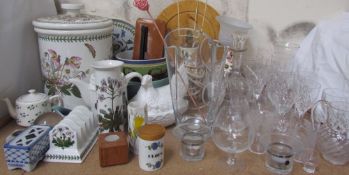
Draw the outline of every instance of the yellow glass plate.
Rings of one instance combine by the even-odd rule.
[[[179,1],[179,16],[178,13],[177,2],[173,3],[162,11],[156,19],[162,20],[166,22],[166,31],[167,33],[173,30],[178,28],[178,16],[180,21],[179,27],[184,28],[192,28],[196,27],[196,29],[201,29],[213,39],[217,39],[219,32],[219,22],[215,19],[219,14],[214,8],[207,4],[206,11],[205,18],[204,18],[205,8],[205,3],[199,1],[193,0],[185,0],[183,1]],[[203,18],[205,22],[202,24]],[[197,13],[195,12],[198,8]]]

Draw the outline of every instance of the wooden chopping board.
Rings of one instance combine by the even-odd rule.
[[[162,11],[157,18],[158,19],[164,21],[166,24],[166,33],[178,28],[178,17],[179,19],[179,27],[184,28],[194,28],[198,29],[202,28],[204,32],[214,39],[217,39],[220,27],[219,26],[219,22],[215,19],[219,14],[214,8],[207,4],[206,10],[205,14],[205,3],[200,1],[192,0],[185,0],[179,2],[179,12],[178,14],[177,2],[173,3]]]

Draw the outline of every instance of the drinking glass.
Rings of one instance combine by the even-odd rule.
[[[304,149],[302,143],[292,133],[293,132],[286,132],[282,133],[278,132],[272,132],[271,134],[267,134],[262,136],[263,144],[267,147],[266,160],[265,165],[270,172],[277,174],[288,174],[292,172],[293,166],[293,158],[295,154],[303,149]]]
[[[269,80],[271,69],[269,65],[256,60],[254,61],[249,60],[248,62],[247,60],[243,66],[243,70],[242,71],[247,83],[249,87],[249,90],[254,100],[258,100],[267,83]]]
[[[290,124],[286,114],[294,105],[294,100],[296,95],[295,82],[295,77],[293,73],[287,72],[281,72],[279,71],[271,75],[271,79],[267,85],[267,93],[269,98],[271,102],[278,114],[279,114],[280,118],[279,122],[276,128],[278,130],[281,132],[286,132],[290,126],[289,127]]]
[[[308,154],[313,151],[310,150],[315,148],[316,134],[316,130],[312,126],[310,121],[308,118],[304,118],[305,113],[314,106],[318,98],[321,87],[321,84],[312,79],[316,76],[312,74],[304,72],[298,72],[297,79],[297,87],[296,85],[297,91],[295,101],[295,105],[298,115],[298,120],[296,126],[296,134],[307,148],[307,152],[300,152],[295,155],[295,162],[306,163],[309,158]]]
[[[291,67],[291,60],[294,59],[296,53],[300,46],[296,43],[283,40],[277,40],[274,45],[274,52],[272,57],[272,61],[275,65],[278,70],[286,70],[290,71]]]
[[[248,149],[251,140],[252,135],[251,128],[249,125],[248,116],[246,115],[246,111],[248,104],[247,99],[238,94],[229,94],[229,100],[225,100],[221,106],[214,124],[213,123],[212,136],[213,141],[218,148],[229,154],[228,159],[225,161],[229,168],[236,170],[243,169],[244,165],[241,161],[240,163],[236,161],[235,154],[243,152]]]
[[[250,109],[248,115],[252,118],[251,122],[251,126],[253,129],[253,133],[254,137],[251,138],[253,139],[249,147],[249,151],[256,154],[263,154],[265,153],[267,148],[263,144],[262,136],[271,132],[272,131],[273,121],[275,121],[276,117],[276,116],[275,112],[271,111],[264,110],[263,113],[260,113],[259,110],[255,109]]]
[[[314,118],[320,125],[318,133],[319,134],[318,139],[318,146],[323,158],[329,162],[335,165],[343,165],[349,162],[349,103],[345,101],[334,101],[328,102],[324,101],[320,107],[325,111],[322,113],[317,113],[317,115],[322,114],[326,116],[320,117],[316,117]],[[325,119],[325,122],[322,120]]]
[[[299,116],[299,118],[303,118],[304,114],[313,106],[318,99],[321,88],[321,84],[315,80],[313,80],[315,76],[315,75],[310,73],[308,74],[303,72],[299,72],[297,76],[297,85],[294,87],[297,88],[297,91],[295,99],[295,106]]]

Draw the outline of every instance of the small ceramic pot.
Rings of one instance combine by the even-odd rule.
[[[35,125],[28,128],[13,139],[8,142],[4,145],[4,150],[5,158],[7,163],[8,169],[12,170],[13,169],[20,168],[28,172],[33,170],[36,166],[39,161],[44,157],[45,153],[49,148],[49,132],[51,127],[44,125]]]
[[[139,157],[138,155],[139,161],[139,167],[145,171],[154,171],[159,169],[163,166],[164,162],[164,142],[165,128],[162,126],[158,124],[147,124],[142,127],[139,131],[139,135],[137,139],[138,143]]]
[[[95,60],[108,59],[112,57],[112,20],[107,18],[83,14],[80,14],[80,9],[84,6],[81,4],[61,4],[62,8],[65,13],[57,16],[45,17],[39,18],[33,21],[34,29],[38,34],[38,40],[40,53],[41,67],[42,73],[45,80],[45,92],[50,95],[57,94],[61,94],[65,108],[72,109],[76,106],[85,104],[81,98],[81,94],[78,88],[68,81],[69,79],[74,78],[84,79],[89,77],[92,70],[90,66]]]

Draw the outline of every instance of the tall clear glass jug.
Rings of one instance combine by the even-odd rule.
[[[223,89],[222,84],[223,70],[225,62],[226,48],[217,42],[209,38],[203,31],[186,28],[179,28],[167,34],[165,38],[165,52],[167,61],[167,65],[170,82],[171,94],[177,125],[174,130],[174,135],[180,139],[187,133],[195,133],[205,140],[210,134],[210,130],[213,123],[215,110],[220,100],[221,102],[223,95],[221,94]]]

